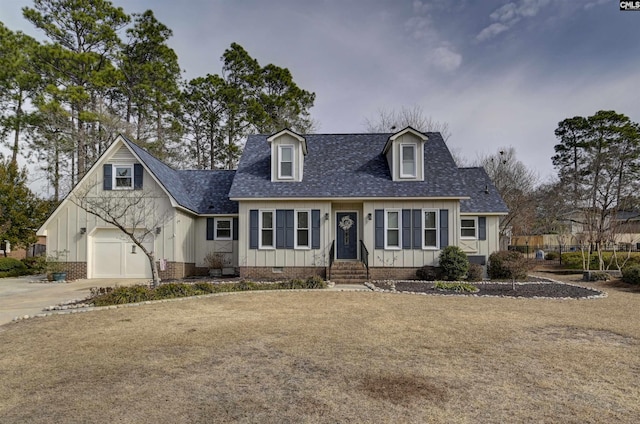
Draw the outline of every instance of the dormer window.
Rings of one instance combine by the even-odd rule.
[[[416,156],[417,144],[401,144],[401,172],[400,174],[401,178],[416,178]]]
[[[292,179],[294,175],[293,174],[293,165],[294,149],[293,145],[280,145],[279,150],[278,179]]]

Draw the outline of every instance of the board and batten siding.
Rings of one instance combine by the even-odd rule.
[[[195,248],[195,218],[182,211],[176,211],[175,214],[176,214],[174,222],[176,236],[174,242],[174,249],[175,253],[174,258],[175,262],[195,263],[196,259]]]
[[[209,267],[204,261],[205,256],[209,253],[221,253],[230,264],[231,267],[238,267],[239,263],[238,259],[239,255],[239,240],[207,240],[207,218],[228,218],[232,219],[237,217],[232,215],[221,215],[213,217],[199,217],[195,220],[193,225],[195,249],[195,261],[196,267]],[[248,225],[239,229],[239,238],[244,234],[248,234]]]
[[[301,142],[289,134],[283,134],[271,142],[271,173],[273,181],[280,181],[284,183],[289,182],[301,181],[302,179],[304,167],[304,155]],[[293,179],[278,179],[279,147],[285,145],[293,145]]]
[[[240,267],[319,267],[328,266],[328,256],[330,248],[331,236],[331,225],[333,219],[326,221],[324,217],[327,213],[331,214],[331,201],[242,201],[239,206],[239,218],[240,228],[245,231],[240,231],[239,238],[238,259]],[[316,249],[249,249],[250,210],[265,210],[289,209],[311,210],[315,209],[320,211],[320,247]]]
[[[420,267],[426,265],[437,265],[441,249],[375,249],[375,210],[384,209],[427,209],[448,210],[448,237],[449,245],[457,245],[460,217],[459,202],[455,200],[417,201],[395,201],[365,201],[363,205],[363,213],[366,218],[370,212],[373,218],[370,222],[365,218],[363,240],[369,252],[369,265],[376,267]]]
[[[424,180],[424,142],[414,134],[406,133],[393,141],[391,147],[386,154],[386,159],[392,173],[392,179],[395,181],[412,180],[405,178],[401,178],[400,174],[401,166],[401,144],[416,144],[416,176],[415,180],[420,181]],[[428,139],[425,143],[429,143]]]

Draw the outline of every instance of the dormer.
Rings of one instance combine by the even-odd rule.
[[[284,129],[266,139],[271,145],[271,182],[297,182],[302,181],[303,177],[304,159],[307,153],[307,146],[306,139],[300,135],[288,129]]]
[[[410,127],[406,128],[390,136],[385,145],[383,151],[390,169],[393,181],[424,181],[424,148],[425,142],[429,139],[426,135]]]

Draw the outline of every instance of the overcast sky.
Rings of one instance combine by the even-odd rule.
[[[312,115],[319,123],[319,132],[331,133],[363,132],[365,118],[374,116],[378,109],[418,105],[435,120],[449,123],[452,134],[448,145],[471,161],[480,154],[493,153],[503,146],[514,146],[519,159],[545,179],[554,174],[551,162],[557,123],[567,117],[592,115],[599,110],[615,110],[640,123],[640,12],[620,12],[618,0],[485,0],[481,1],[341,0],[184,0],[114,0],[129,14],[152,9],[158,19],[174,31],[171,41],[186,79],[221,71],[220,57],[233,41],[239,43],[263,66],[269,63],[289,68],[299,87],[317,93]],[[0,18],[9,28],[42,37],[22,16],[21,8],[33,2],[22,0],[0,0]]]

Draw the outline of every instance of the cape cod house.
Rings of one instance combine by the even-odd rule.
[[[340,281],[349,279],[414,278],[416,270],[425,265],[437,265],[441,248],[456,244],[467,253],[471,261],[484,265],[490,253],[499,249],[498,220],[508,210],[483,168],[458,168],[439,133],[422,133],[409,127],[392,134],[317,134],[301,135],[287,129],[272,135],[253,135],[248,138],[236,171],[208,170],[174,170],[123,136],[118,137],[37,232],[47,237],[47,252],[65,251],[70,278],[151,277],[148,261],[120,231],[87,213],[72,200],[79,195],[127,199],[136,192],[145,193],[148,216],[127,227],[145,228],[149,234],[146,246],[159,261],[161,278],[177,278],[206,273],[205,254],[212,252],[221,253],[242,277],[272,279],[318,275]]]

